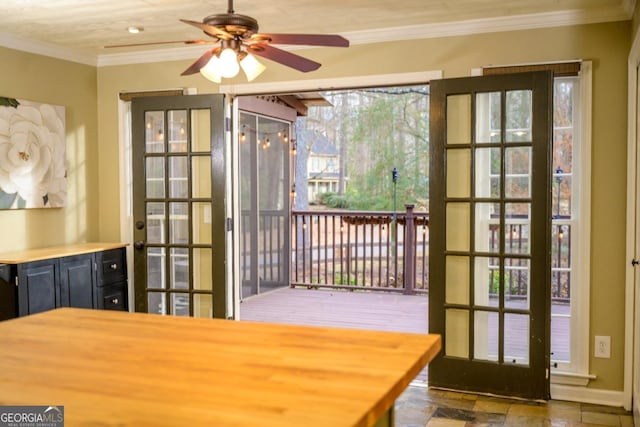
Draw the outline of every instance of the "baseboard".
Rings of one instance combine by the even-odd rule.
[[[623,407],[625,400],[623,391],[616,391],[564,385],[556,384],[551,384],[551,398],[555,400],[561,400],[602,405],[618,407]]]

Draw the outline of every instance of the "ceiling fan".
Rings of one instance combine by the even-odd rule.
[[[328,34],[284,34],[258,33],[258,22],[252,17],[235,13],[233,6],[233,0],[228,0],[228,13],[209,15],[202,22],[180,19],[180,21],[198,28],[214,39],[142,43],[136,44],[105,46],[109,47],[123,47],[173,43],[196,44],[215,44],[216,46],[208,50],[187,68],[181,75],[189,75],[199,72],[209,79],[218,83],[224,78],[234,77],[239,72],[240,66],[244,70],[248,80],[253,80],[265,69],[264,65],[260,64],[253,55],[262,57],[279,63],[302,72],[308,72],[318,69],[321,64],[296,54],[272,46],[273,44],[339,47],[349,47],[349,41],[341,36]]]

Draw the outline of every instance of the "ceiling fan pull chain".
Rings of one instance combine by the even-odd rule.
[[[229,0],[228,3],[228,13],[230,14],[234,14],[233,5],[233,0]]]

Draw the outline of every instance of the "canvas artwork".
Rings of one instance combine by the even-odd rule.
[[[67,196],[67,180],[65,148],[65,107],[0,96],[0,209],[48,208],[65,207]]]

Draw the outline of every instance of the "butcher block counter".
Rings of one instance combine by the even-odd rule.
[[[58,309],[0,322],[0,405],[41,405],[64,406],[65,426],[234,426],[323,427],[391,425],[393,403],[410,382],[440,350],[440,336],[287,325],[214,319],[201,319],[138,313],[70,308]]]
[[[0,253],[0,264],[19,264],[23,263],[63,257],[87,254],[126,247],[128,244],[120,243],[81,243],[75,244],[24,250]]]

